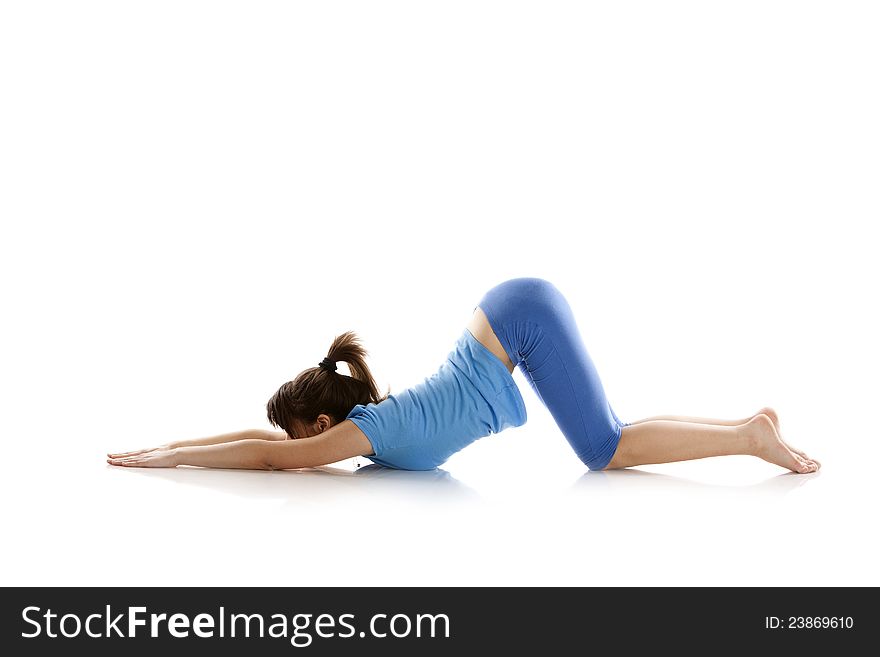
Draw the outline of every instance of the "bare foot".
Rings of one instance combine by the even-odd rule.
[[[788,469],[796,473],[805,474],[817,471],[819,467],[817,463],[792,451],[780,438],[772,421],[768,415],[761,413],[755,416],[743,426],[751,437],[755,440],[755,455],[767,461]]]
[[[772,422],[776,430],[778,436],[786,446],[790,450],[799,456],[806,460],[815,462],[821,468],[821,463],[815,459],[811,459],[802,451],[794,447],[786,441],[784,440],[779,421],[778,415],[774,409],[770,407],[763,407],[751,418],[753,418],[761,414],[767,415]]]

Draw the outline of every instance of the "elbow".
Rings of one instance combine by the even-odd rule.
[[[272,448],[275,443],[262,440],[252,442],[253,451],[249,460],[249,469],[264,470],[276,470],[281,469],[277,452]]]
[[[261,450],[256,459],[255,468],[257,469],[270,471],[283,469],[283,468],[278,455],[272,450],[267,448]]]
[[[259,457],[260,468],[268,470],[285,470],[311,467],[320,464],[320,460],[312,458],[313,456],[300,441],[294,440],[285,441],[269,442],[260,450]]]
[[[266,450],[257,461],[257,469],[270,471],[290,469],[292,466],[289,458],[285,458],[285,455],[277,453],[277,450]]]
[[[291,459],[282,457],[278,458],[270,458],[272,457],[259,461],[258,469],[266,470],[270,471],[296,469],[304,467],[309,467],[302,464],[291,461]]]

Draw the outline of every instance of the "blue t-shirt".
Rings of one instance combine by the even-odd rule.
[[[478,439],[505,429],[523,425],[527,418],[525,405],[517,385],[504,363],[465,329],[439,370],[420,383],[396,395],[392,394],[379,403],[357,404],[347,416],[365,433],[375,453],[368,457],[375,463],[394,468],[410,470],[430,470],[442,464],[453,454]]]

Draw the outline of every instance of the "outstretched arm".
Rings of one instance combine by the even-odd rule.
[[[108,453],[109,458],[120,458],[139,455],[159,450],[167,450],[192,446],[212,445],[245,440],[264,440],[277,441],[289,439],[287,433],[258,429],[251,429],[201,438],[189,439],[174,441],[155,447],[116,453]]]
[[[185,446],[108,459],[109,464],[131,467],[175,467],[179,465],[190,465],[217,468],[258,469],[291,469],[311,467],[332,463],[355,456],[372,454],[372,447],[363,432],[350,420],[345,420],[316,436],[292,440],[274,441],[247,439],[210,445]]]
[[[182,447],[220,444],[225,443],[251,439],[252,440],[262,440],[277,441],[290,439],[287,433],[282,431],[259,430],[253,429],[200,438],[172,441],[168,446],[177,448]]]

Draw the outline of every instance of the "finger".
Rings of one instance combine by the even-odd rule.
[[[107,461],[113,465],[126,466],[133,465],[139,463],[142,459],[139,457],[126,457],[124,458],[118,458],[110,459]]]
[[[108,453],[108,456],[112,457],[117,458],[136,455],[146,453],[154,450],[157,448],[147,448],[143,449],[135,450],[125,452],[113,453]]]

